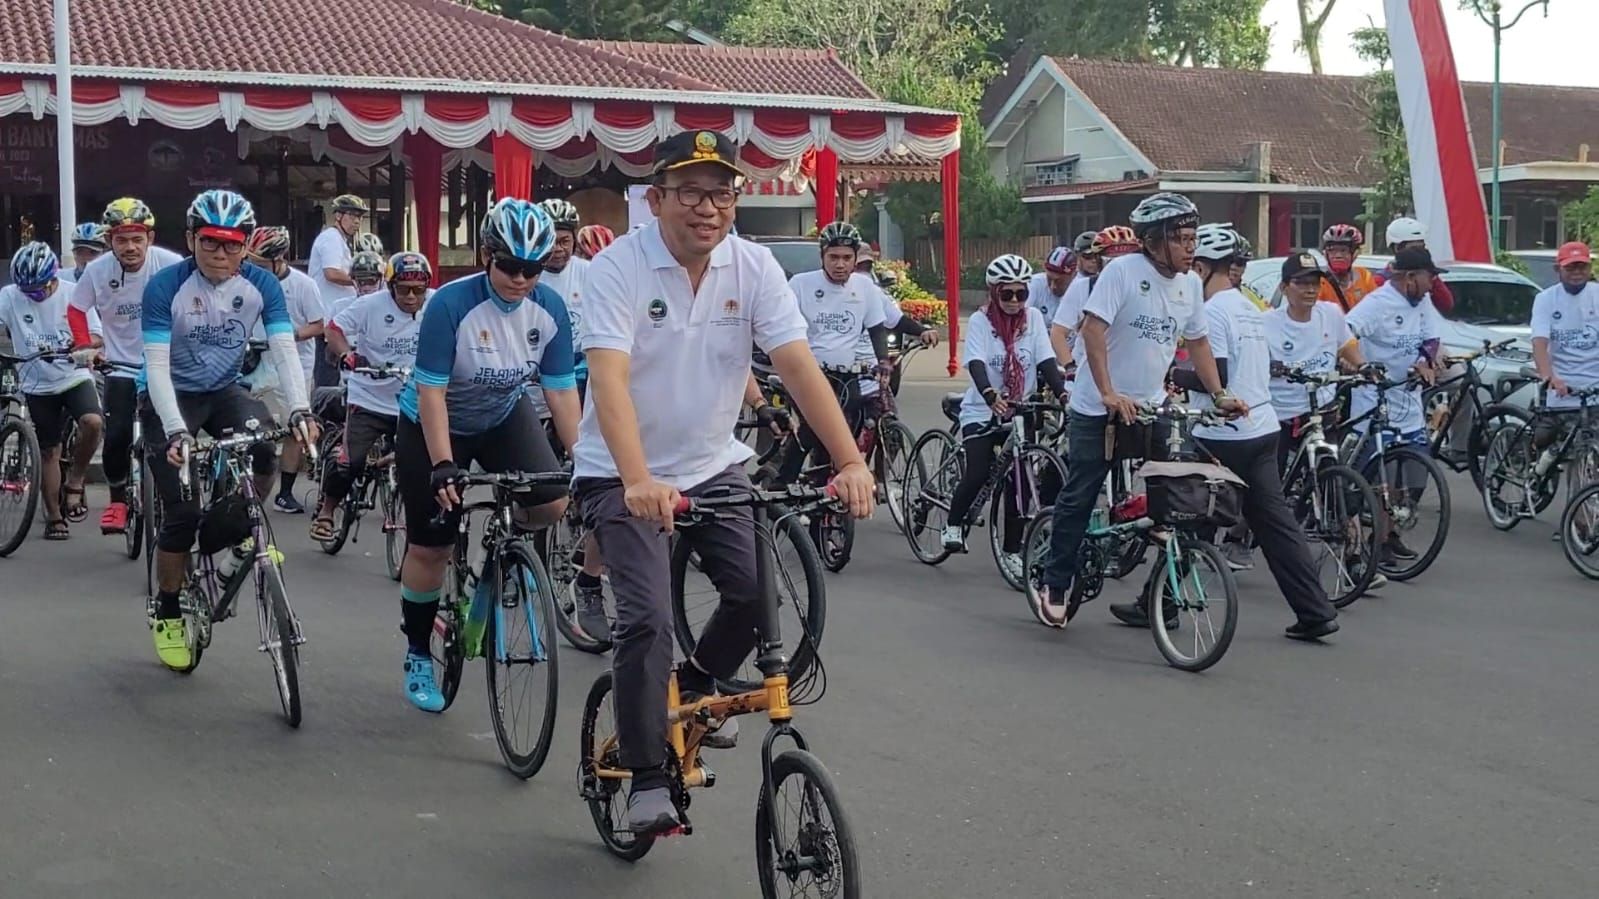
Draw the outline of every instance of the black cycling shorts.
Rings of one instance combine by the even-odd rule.
[[[478,435],[451,434],[451,454],[457,467],[465,472],[475,463],[484,473],[524,472],[539,473],[559,471],[561,467],[531,402],[524,397],[502,423]],[[453,544],[459,521],[459,510],[435,519],[440,513],[432,485],[432,462],[420,424],[402,414],[397,428],[396,473],[405,511],[408,542],[423,547],[441,547]],[[568,493],[565,486],[537,487],[517,495],[518,506],[541,505],[564,497]]]
[[[76,421],[87,415],[102,413],[95,383],[90,379],[58,394],[27,394],[25,398],[29,416],[33,423],[41,452],[47,452],[61,444],[69,421]]]
[[[188,499],[184,499],[177,468],[167,460],[168,439],[159,416],[144,393],[139,399],[149,474],[153,477],[163,510],[163,524],[157,540],[158,549],[169,552],[187,552],[193,545],[199,522],[198,483]],[[244,432],[250,419],[254,419],[260,431],[276,427],[263,403],[241,385],[233,384],[219,390],[203,393],[177,393],[179,409],[189,435],[203,434],[219,440],[229,431]],[[276,463],[274,444],[262,443],[251,447],[252,469],[256,475],[271,475]]]

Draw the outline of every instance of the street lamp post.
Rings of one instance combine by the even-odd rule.
[[[60,235],[62,244],[61,259],[64,268],[70,268],[72,259],[72,232],[75,227],[75,159],[69,15],[69,0],[54,0],[54,49],[56,76],[56,100]]]
[[[1548,0],[1531,0],[1505,25],[1502,20],[1502,3],[1498,0],[1474,0],[1473,9],[1492,30],[1494,47],[1491,109],[1492,113],[1492,177],[1491,200],[1492,214],[1491,235],[1493,248],[1496,254],[1501,248],[1501,196],[1500,192],[1501,144],[1501,53],[1502,33],[1518,24],[1522,17],[1534,7],[1541,6],[1544,16],[1548,15]]]

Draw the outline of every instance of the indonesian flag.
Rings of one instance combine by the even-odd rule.
[[[1427,229],[1428,247],[1436,260],[1492,262],[1489,228],[1463,98],[1439,0],[1384,0],[1393,67],[1409,152],[1413,195],[1417,217]]]

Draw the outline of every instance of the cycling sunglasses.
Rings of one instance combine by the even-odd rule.
[[[515,278],[532,279],[540,275],[543,271],[543,266],[541,262],[533,261],[527,261],[510,257],[501,256],[493,259],[492,266],[506,276]]]

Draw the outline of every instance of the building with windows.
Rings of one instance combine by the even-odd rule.
[[[1008,74],[991,86],[982,108],[989,157],[997,175],[1020,185],[1037,234],[1065,236],[1123,221],[1140,198],[1161,189],[1191,196],[1207,220],[1232,222],[1265,254],[1316,244],[1327,225],[1357,221],[1364,208],[1362,192],[1378,180],[1377,147],[1365,126],[1364,78],[1169,66],[1043,56],[1013,60]],[[1590,163],[1590,146],[1599,156],[1599,89],[1503,84],[1501,243],[1508,249],[1555,247],[1566,234],[1561,208],[1599,182],[1599,158]],[[1463,87],[1485,192],[1491,182],[1490,85],[1466,82]],[[1368,228],[1368,245],[1381,250],[1382,224]]]

